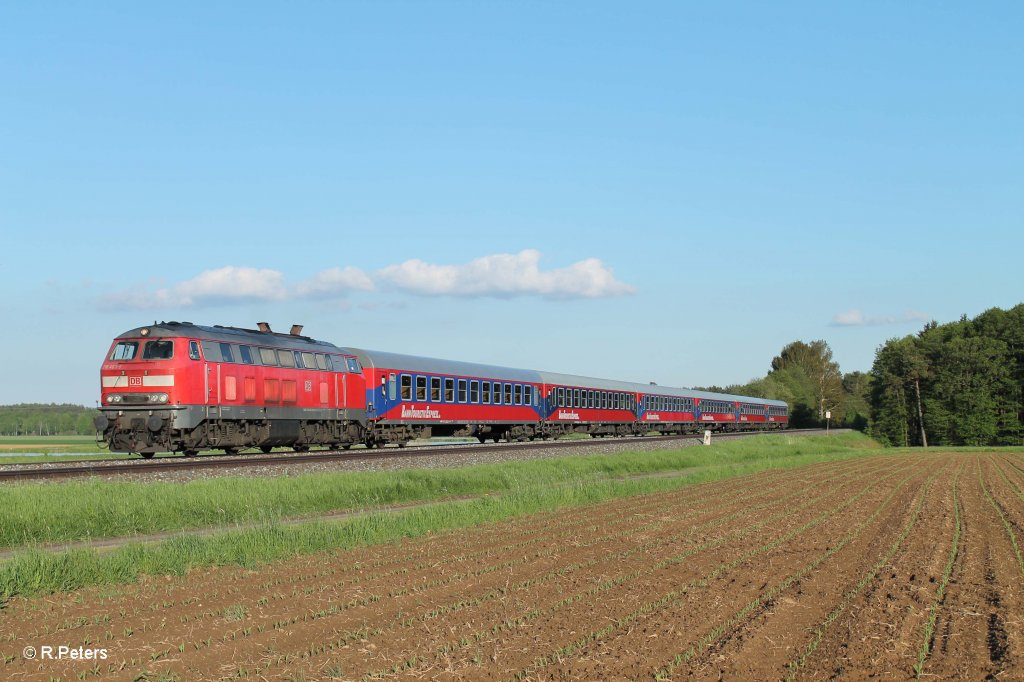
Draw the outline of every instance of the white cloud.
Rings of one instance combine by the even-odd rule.
[[[463,265],[436,265],[415,259],[384,268],[377,273],[377,278],[397,290],[424,296],[440,295],[474,297],[479,296],[509,297],[535,295],[550,298],[596,298],[634,294],[636,288],[616,280],[611,269],[598,259],[588,259],[560,269],[541,271],[539,264],[541,253],[535,250],[525,250],[517,254],[499,254],[482,257]]]
[[[374,283],[366,273],[355,267],[337,267],[317,273],[308,280],[296,286],[293,293],[297,298],[331,298],[343,295],[354,290],[362,290],[367,291],[375,289]]]
[[[101,300],[101,307],[123,309],[155,309],[173,307],[188,307],[221,303],[261,300],[273,301],[285,298],[283,274],[275,270],[227,266],[222,268],[204,271],[195,277],[170,287],[151,291],[139,287],[110,295]]]
[[[918,311],[908,310],[899,316],[865,316],[860,309],[850,309],[834,316],[830,326],[874,326],[900,324],[915,322],[926,322],[931,319],[929,315]]]
[[[157,287],[140,285],[126,291],[111,294],[99,301],[102,308],[136,310],[193,307],[256,301],[277,301],[306,299],[339,300],[355,291],[374,291],[379,283],[398,291],[425,296],[493,296],[497,297],[540,296],[552,299],[609,297],[635,293],[635,288],[616,280],[611,269],[598,259],[587,259],[564,268],[542,271],[539,265],[541,254],[533,249],[516,254],[499,254],[482,257],[463,265],[435,265],[416,259],[387,267],[371,275],[356,267],[337,267],[322,271],[295,285],[288,285],[283,274],[277,270],[230,266],[205,271],[190,279],[171,286]]]

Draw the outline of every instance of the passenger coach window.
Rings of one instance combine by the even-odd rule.
[[[497,382],[493,383],[493,404],[499,405],[502,404],[502,384]]]
[[[458,402],[463,403],[467,403],[467,380],[463,379],[458,379]]]
[[[441,379],[437,377],[431,377],[431,401],[439,402],[441,399]]]
[[[483,404],[491,404],[491,383],[486,381],[482,383],[483,389]]]
[[[142,359],[147,360],[164,360],[173,358],[173,341],[169,340],[151,340],[146,343],[144,350]]]
[[[260,359],[263,365],[270,366],[276,366],[278,365],[276,352],[272,349],[266,348],[259,348]]]
[[[109,359],[120,361],[132,360],[136,357],[138,349],[138,342],[119,342],[115,347],[112,352]]]
[[[401,377],[400,391],[401,400],[407,401],[412,399],[412,380],[410,375],[403,374]]]
[[[533,403],[534,387],[527,384],[524,389],[524,400],[525,404],[529,405]]]
[[[454,394],[454,379],[450,378],[445,378],[445,402],[454,402],[455,395]]]
[[[416,376],[416,400],[421,401],[426,401],[427,397],[427,378],[422,376]]]
[[[504,388],[505,396],[505,404],[509,405],[513,404],[513,384],[505,384]]]
[[[479,403],[479,381],[474,380],[470,382],[470,403]]]

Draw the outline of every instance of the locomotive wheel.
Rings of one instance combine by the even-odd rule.
[[[183,451],[182,452],[183,456],[188,457],[194,457],[198,454],[198,450],[185,450]]]
[[[140,453],[143,458],[145,459],[149,459],[153,458],[155,453]]]
[[[264,445],[259,447],[262,453],[267,454],[269,454],[272,450],[272,446],[268,446]]]

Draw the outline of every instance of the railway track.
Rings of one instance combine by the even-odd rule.
[[[637,438],[602,438],[591,441],[571,440],[491,444],[459,444],[427,445],[408,448],[391,448],[356,450],[336,450],[224,456],[208,456],[196,458],[172,457],[153,459],[80,460],[42,465],[33,463],[4,465],[0,470],[0,481],[23,481],[67,478],[95,475],[146,474],[157,472],[211,468],[242,468],[254,466],[281,465],[405,457],[410,458],[434,456],[440,451],[452,449],[470,449],[475,453],[483,454],[500,452],[575,448],[581,445],[631,441]],[[826,432],[821,429],[792,429],[773,433],[775,435],[811,435]],[[762,434],[765,432],[716,433],[714,440],[733,439]],[[688,434],[657,437],[660,442],[701,440],[700,436]]]

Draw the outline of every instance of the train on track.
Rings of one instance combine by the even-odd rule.
[[[415,439],[446,436],[499,440],[549,439],[572,433],[617,436],[721,430],[730,431],[787,428],[789,410],[783,401],[430,358],[338,346],[301,335],[302,327],[295,324],[289,333],[274,333],[265,322],[256,329],[197,325],[187,322],[165,322],[131,330],[115,338],[101,368],[101,408],[95,424],[99,436],[111,450],[151,457],[158,452],[180,452],[187,456],[211,448],[233,453],[250,447],[268,451],[282,445],[301,452],[315,445],[346,449],[359,443],[373,448],[393,443],[402,446]]]

